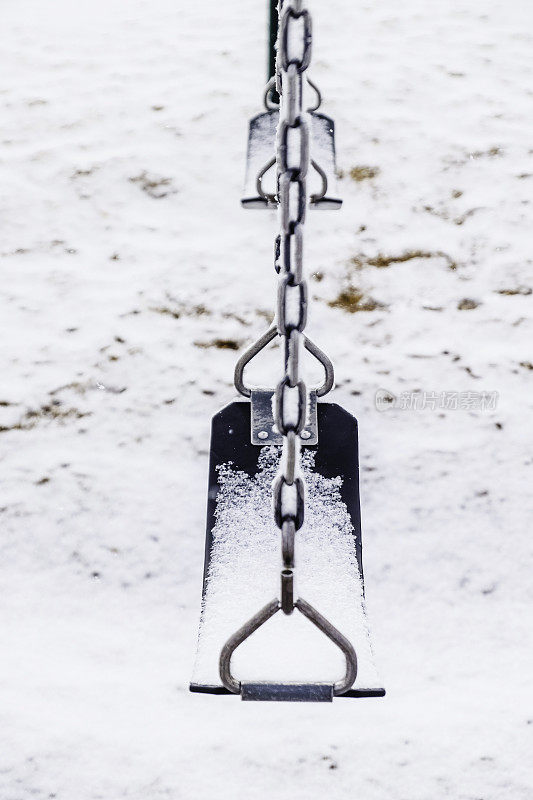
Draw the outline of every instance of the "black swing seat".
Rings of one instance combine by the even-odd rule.
[[[247,151],[245,181],[243,196],[241,203],[244,208],[274,208],[278,206],[275,196],[275,143],[279,114],[278,110],[270,110],[259,114],[250,120]],[[342,202],[337,193],[337,186],[334,121],[326,115],[310,111],[310,154],[311,162],[309,174],[310,200],[310,207],[322,210],[331,210],[341,208]]]
[[[354,698],[383,696],[385,692],[375,672],[364,607],[361,525],[360,518],[357,421],[338,404],[318,402],[317,407],[318,443],[308,446],[302,439],[302,461],[313,466],[307,477],[309,515],[297,537],[305,536],[306,526],[313,527],[313,515],[320,520],[318,536],[324,538],[324,549],[320,551],[318,568],[322,581],[327,580],[328,534],[336,547],[335,536],[344,537],[342,553],[334,552],[337,564],[323,596],[315,602],[316,606],[353,643],[360,668],[352,687],[340,696]],[[223,529],[228,500],[224,484],[230,473],[236,477],[234,491],[242,496],[249,482],[258,498],[261,492],[253,482],[270,457],[275,458],[280,448],[266,442],[262,447],[252,443],[251,418],[251,403],[245,400],[232,403],[216,414],[212,422],[202,610],[197,658],[190,692],[218,694],[232,694],[222,685],[219,675],[218,656],[228,636],[255,612],[263,601],[249,596],[249,589],[242,585],[250,576],[238,572],[250,570],[250,553],[264,545],[249,532],[248,522],[254,515],[240,511],[241,543],[233,553]],[[335,685],[328,674],[305,681],[266,680],[260,662],[255,675],[243,675],[240,690],[242,700],[263,700],[319,702],[332,701]],[[344,512],[347,522],[331,535],[328,531],[327,510],[333,499]],[[219,600],[233,593],[242,600],[242,608],[230,609],[235,619],[222,620]],[[313,495],[321,485],[327,486],[327,497],[321,500],[325,511],[312,511]],[[272,548],[279,547],[279,531],[268,529],[269,521],[264,529],[267,537],[272,536]],[[274,619],[283,618],[289,626],[304,618],[295,611],[289,618],[275,613]],[[264,568],[270,568],[270,557],[258,566],[252,567],[259,582]],[[349,561],[345,583],[335,577]],[[320,633],[311,631],[320,644],[332,645]],[[265,496],[269,495],[271,474],[265,472]],[[270,500],[267,496],[263,513],[271,519]],[[341,584],[346,587],[347,599],[339,595]],[[297,566],[305,561],[305,543],[303,561],[297,553]],[[256,627],[248,642],[260,634]],[[273,548],[274,569],[279,568]],[[269,621],[261,629],[265,630],[273,623]],[[336,606],[348,608],[341,613]],[[277,648],[275,638],[270,649]],[[304,620],[299,625],[310,625]]]

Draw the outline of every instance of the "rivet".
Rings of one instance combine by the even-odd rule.
[[[260,430],[257,435],[259,439],[263,440],[268,438],[268,432],[264,430]]]
[[[312,433],[307,430],[303,430],[301,433],[301,438],[306,440],[310,438],[311,438]]]

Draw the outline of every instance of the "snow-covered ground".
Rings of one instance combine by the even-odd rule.
[[[96,0],[89,2],[7,0],[2,4],[0,196],[1,239],[2,381],[0,392],[1,515],[0,800],[161,800],[165,798],[431,800],[530,800],[533,796],[531,451],[533,116],[533,12],[527,0],[456,0],[311,3],[315,26],[312,76],[324,92],[324,111],[336,119],[342,211],[309,215],[307,257],[312,287],[311,336],[333,357],[338,373],[334,398],[359,417],[366,591],[377,661],[389,694],[382,700],[338,700],[332,705],[256,704],[188,693],[200,605],[210,415],[233,397],[232,371],[238,348],[264,330],[274,306],[273,242],[277,216],[239,208],[248,118],[259,111],[264,71],[265,3]],[[375,406],[379,389],[398,398],[385,412]],[[428,392],[423,410],[407,410],[412,392]],[[479,409],[481,392],[499,394],[496,408]]]

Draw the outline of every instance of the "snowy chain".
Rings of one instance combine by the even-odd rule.
[[[275,394],[275,422],[283,438],[283,450],[280,469],[273,488],[275,522],[282,531],[282,553],[284,565],[281,576],[281,601],[285,614],[293,611],[294,533],[304,524],[304,484],[300,474],[300,434],[306,424],[307,388],[300,374],[300,354],[307,313],[307,284],[303,275],[303,232],[307,203],[307,187],[306,178],[309,166],[309,130],[303,103],[303,79],[311,57],[311,19],[301,0],[281,0],[276,71],[277,90],[281,98],[276,153],[277,175],[277,195],[279,210],[280,232],[276,242],[276,262],[279,273],[277,305],[277,328],[283,342],[283,376],[277,386]]]
[[[300,459],[300,436],[305,425],[307,408],[307,388],[300,374],[300,351],[305,335],[307,304],[307,287],[303,274],[303,231],[307,202],[306,178],[309,166],[309,131],[303,104],[303,79],[310,62],[311,48],[311,17],[300,0],[279,0],[279,21],[276,72],[276,86],[281,99],[276,144],[277,198],[281,231],[276,240],[275,263],[279,276],[276,324],[278,333],[283,340],[284,368],[283,375],[275,390],[275,421],[283,440],[282,458],[278,474],[273,485],[274,516],[281,533],[283,563],[280,598],[275,598],[256,613],[228,638],[221,650],[219,660],[219,673],[223,686],[232,693],[242,693],[244,685],[231,674],[231,657],[239,646],[281,609],[286,614],[292,614],[295,608],[342,650],[346,663],[344,678],[332,684],[332,695],[342,694],[352,686],[357,676],[357,655],[351,643],[315,608],[302,598],[294,599],[294,555],[295,533],[303,524],[305,496]],[[242,366],[272,338],[270,329],[249,352],[253,354],[236,366],[236,387],[242,383]],[[274,686],[274,696],[278,696],[280,683]]]

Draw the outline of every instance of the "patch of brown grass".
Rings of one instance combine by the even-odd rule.
[[[178,311],[165,306],[161,306],[159,307],[151,307],[150,310],[157,313],[170,316],[175,319],[179,319],[182,314]]]
[[[472,310],[478,307],[479,303],[472,299],[464,298],[459,302],[457,306],[458,310]]]
[[[351,263],[358,268],[366,266],[372,266],[378,268],[387,268],[393,264],[400,263],[405,263],[411,260],[418,259],[423,259],[442,258],[446,260],[449,269],[456,270],[457,265],[449,255],[441,251],[410,250],[397,255],[386,255],[382,254],[369,258],[364,258],[360,256],[355,256],[351,259]]]
[[[350,313],[355,313],[361,311],[372,311],[385,308],[386,306],[370,297],[366,297],[360,290],[352,286],[348,286],[346,289],[342,290],[334,300],[328,302],[328,305],[333,308],[338,308]]]
[[[91,415],[91,412],[81,412],[75,408],[64,408],[59,400],[55,400],[50,403],[42,406],[38,409],[30,409],[24,415],[16,424],[9,426],[0,426],[0,433],[12,430],[30,430],[36,426],[41,420],[46,420],[63,422],[71,419],[78,420]]]
[[[504,289],[498,290],[497,294],[508,296],[513,296],[520,295],[527,296],[532,294],[532,288],[528,287],[521,286],[513,289]]]
[[[226,349],[235,351],[239,350],[242,345],[242,342],[233,339],[225,338],[217,338],[209,342],[205,342],[195,341],[194,344],[196,347],[203,348],[209,348],[214,347],[220,349]]]
[[[161,199],[171,194],[175,194],[177,190],[172,187],[172,179],[160,176],[152,175],[143,170],[138,176],[130,177],[128,181],[139,184],[141,189],[151,197],[155,199]]]
[[[357,182],[361,182],[366,180],[370,180],[376,177],[380,174],[380,170],[378,167],[363,165],[352,167],[349,173],[351,179]]]
[[[162,306],[150,307],[150,311],[171,317],[175,319],[179,319],[183,316],[194,316],[198,317],[203,316],[208,316],[212,313],[207,307],[202,304],[198,304],[190,307],[184,305],[174,308],[166,305]]]

